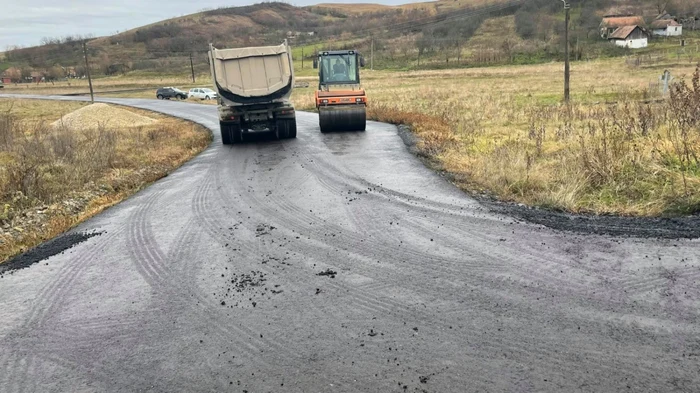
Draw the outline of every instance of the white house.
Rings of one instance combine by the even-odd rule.
[[[652,22],[651,26],[652,34],[655,36],[664,36],[668,37],[673,36],[681,36],[683,26],[674,20],[672,19],[659,19]]]
[[[648,38],[646,33],[640,26],[625,26],[617,29],[611,34],[608,36],[608,40],[618,46],[633,49],[644,48],[648,46]]]

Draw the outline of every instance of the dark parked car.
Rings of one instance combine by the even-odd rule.
[[[165,87],[157,89],[156,96],[159,99],[169,99],[174,98],[183,100],[187,98],[187,93],[183,91],[173,87]]]

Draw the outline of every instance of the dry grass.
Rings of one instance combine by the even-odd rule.
[[[81,221],[114,204],[177,167],[206,147],[211,135],[200,126],[162,115],[143,111],[134,111],[157,120],[153,123],[139,128],[98,126],[94,128],[51,127],[49,123],[74,110],[85,107],[85,103],[44,101],[0,100],[0,193],[0,262],[68,229]]]
[[[364,84],[370,100],[369,117],[378,120],[412,125],[420,140],[419,147],[423,153],[443,169],[453,174],[458,184],[467,190],[489,193],[501,199],[571,211],[636,215],[685,214],[700,211],[700,173],[694,155],[700,150],[699,129],[689,120],[682,124],[676,121],[684,113],[693,113],[693,101],[700,93],[687,91],[684,107],[676,108],[667,103],[646,105],[638,103],[649,98],[661,98],[648,90],[649,83],[657,81],[664,68],[669,68],[679,81],[684,74],[689,78],[695,67],[691,65],[663,65],[659,68],[628,68],[621,59],[574,64],[572,79],[572,107],[560,105],[563,77],[561,64],[397,73],[364,72]],[[306,94],[292,97],[299,108],[313,108],[313,101]]]

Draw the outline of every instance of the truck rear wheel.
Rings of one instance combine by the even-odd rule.
[[[290,119],[292,120],[287,120],[288,124],[288,131],[289,129],[288,138],[292,139],[297,137],[297,128],[296,119]]]
[[[220,123],[220,130],[221,132],[222,142],[224,145],[228,145],[232,144],[231,137],[230,128],[231,127],[223,123]]]
[[[220,123],[221,134],[222,138],[222,144],[227,145],[234,144],[242,142],[242,137],[241,126],[237,124],[230,124]]]
[[[230,128],[230,132],[232,143],[236,144],[237,143],[241,143],[243,138],[242,137],[242,132],[241,125],[237,124],[234,124],[229,126]]]
[[[289,137],[289,131],[288,122],[285,120],[277,120],[275,123],[275,133],[276,139],[280,140],[281,139],[285,139]]]

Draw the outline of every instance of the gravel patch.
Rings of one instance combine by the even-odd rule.
[[[81,108],[64,116],[52,124],[53,127],[61,127],[63,126],[76,129],[95,129],[101,127],[121,128],[138,127],[150,125],[158,120],[135,113],[123,108],[102,103],[96,103]]]

